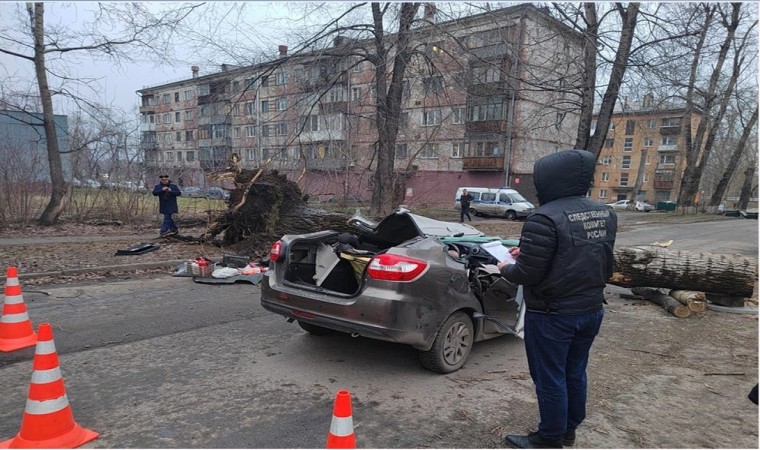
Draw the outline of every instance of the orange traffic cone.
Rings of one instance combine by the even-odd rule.
[[[35,334],[24,303],[20,285],[18,280],[16,267],[8,267],[6,280],[4,289],[5,293],[4,301],[0,318],[0,351],[9,352],[34,345],[37,341],[37,335]]]
[[[356,448],[355,436],[353,428],[352,412],[350,394],[347,390],[342,390],[337,393],[332,420],[329,433],[327,439],[326,448]]]
[[[98,433],[83,428],[74,421],[72,411],[66,395],[50,323],[41,323],[38,330],[38,340],[34,356],[32,377],[20,431],[16,437],[0,443],[0,448],[76,448],[98,437]]]

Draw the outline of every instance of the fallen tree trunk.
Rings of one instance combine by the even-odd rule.
[[[682,318],[687,317],[691,314],[691,310],[685,305],[679,302],[675,299],[666,294],[662,293],[658,289],[646,287],[636,287],[632,289],[632,293],[639,295],[648,300],[661,306],[675,317]]]
[[[614,252],[615,266],[613,275],[608,282],[623,287],[658,287],[676,290],[686,290],[718,293],[730,296],[751,297],[757,277],[757,263],[749,257],[670,250],[657,247],[617,247]]]
[[[693,312],[702,312],[706,310],[706,300],[705,293],[696,291],[676,290],[671,290],[668,295],[685,305]]]

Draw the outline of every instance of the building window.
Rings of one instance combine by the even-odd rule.
[[[268,87],[269,85],[269,75],[262,75],[260,81],[261,82],[260,86],[263,87]]]
[[[635,124],[636,124],[635,120],[627,120],[625,134],[628,135],[633,135],[635,132]]]
[[[241,131],[240,127],[234,127],[233,130],[233,137],[236,138],[240,138],[241,136]]]
[[[255,87],[255,78],[248,78],[244,80],[244,88],[246,91],[253,90]]]
[[[199,108],[199,113],[200,117],[209,117],[210,115],[210,108],[207,106],[209,105],[201,105]]]
[[[232,92],[235,93],[239,92],[241,88],[240,81],[236,80],[235,79],[232,83]]]
[[[485,156],[497,156],[501,154],[498,142],[492,141],[485,142],[477,142],[473,144],[470,144],[468,156],[474,156],[478,157]]]
[[[256,150],[254,149],[248,149],[247,152],[247,159],[250,161],[255,161],[257,160],[256,155]]]
[[[177,153],[177,161],[182,161],[182,153],[183,152],[179,151]]]
[[[622,187],[628,186],[629,174],[627,173],[621,173],[620,178],[620,184],[618,184]]]
[[[265,112],[263,113],[269,112],[269,101],[267,100],[262,100],[261,103],[261,112]]]
[[[163,123],[166,124],[170,124],[171,122],[171,117],[170,113],[167,113],[163,114]]]
[[[502,120],[502,103],[499,99],[499,101],[492,102],[480,105],[475,105],[470,108],[469,117],[471,121],[481,121]]]
[[[647,155],[645,159],[645,164],[648,165],[651,163],[651,155]]]
[[[465,108],[461,107],[456,107],[452,109],[453,121],[454,124],[460,124],[464,123],[464,120]]]
[[[680,122],[681,118],[679,117],[673,117],[671,118],[663,118],[662,121],[662,127],[676,127],[680,126]]]
[[[353,101],[357,101],[361,100],[361,94],[362,90],[361,87],[353,87],[352,90],[352,99]]]
[[[464,150],[464,143],[462,142],[453,142],[452,144],[452,148],[451,157],[454,158],[460,158],[463,156]]]
[[[209,139],[209,131],[211,131],[207,128],[200,128],[198,129],[197,138],[200,139]]]
[[[423,117],[422,126],[431,126],[440,125],[441,121],[441,110],[430,110],[428,111],[423,111]]]
[[[648,181],[648,176],[645,172],[643,175],[642,182],[645,183]]]
[[[599,194],[599,198],[603,199],[607,198],[607,193],[608,193],[607,189],[600,189]]]
[[[662,136],[660,146],[663,147],[671,147],[675,148],[677,144],[677,137],[675,136]]]
[[[282,71],[275,74],[275,85],[283,85],[287,84],[288,80],[288,74],[286,71]]]
[[[188,141],[193,141],[193,130],[189,130],[185,132],[185,140]],[[189,156],[189,151],[188,154]]]
[[[181,121],[181,112],[175,112],[175,123],[180,123]]]
[[[601,175],[601,181],[609,181],[610,177],[610,174],[607,172],[603,172]]]
[[[424,144],[420,152],[420,158],[425,159],[433,159],[438,157],[438,144]]]
[[[199,85],[197,88],[197,94],[199,97],[204,96],[206,96],[210,94],[210,86],[207,84],[202,84],[204,85]]]
[[[175,103],[181,102],[180,101],[180,94],[181,93],[178,92],[174,93],[174,99]]]
[[[182,133],[181,131],[177,131],[175,134],[175,141],[177,142],[181,142],[182,140]]]
[[[246,137],[255,137],[256,135],[256,127],[254,126],[246,126],[245,129],[245,133]]]
[[[164,94],[163,97],[163,104],[167,104],[171,103],[171,95],[169,94]]]
[[[633,148],[633,138],[625,138],[624,143],[623,151],[626,152],[631,152]]]
[[[499,82],[501,79],[500,74],[501,76],[500,70],[497,66],[493,65],[488,65],[486,66],[475,67],[472,69],[473,83],[477,84],[481,84]]]
[[[631,156],[627,155],[622,157],[622,161],[621,166],[622,169],[630,169],[631,163]]]
[[[288,107],[288,99],[286,98],[280,98],[275,100],[275,110],[279,111],[283,111],[287,109]]]
[[[660,155],[659,158],[659,163],[662,164],[675,164],[675,155]]]
[[[398,159],[403,159],[407,158],[408,155],[407,150],[407,144],[398,144],[396,145],[395,154],[395,158]]]
[[[647,122],[647,128],[654,128],[656,124],[656,119],[648,119]]]
[[[149,123],[153,124],[154,122],[155,124],[155,116],[153,115],[149,115],[148,118],[149,119]]]
[[[285,122],[280,122],[274,125],[275,131],[275,135],[287,135],[287,123]]]
[[[612,161],[612,157],[609,155],[607,155],[602,157],[602,164],[605,165],[610,165]]]
[[[343,88],[332,88],[334,89],[330,89],[328,94],[327,101],[331,103],[344,101],[345,97],[345,89]]]
[[[605,148],[612,148],[614,145],[614,139],[606,139],[604,145]]]
[[[188,121],[193,119],[193,111],[191,110],[186,110],[185,113],[185,121]]]
[[[255,111],[255,106],[254,102],[250,101],[252,102],[246,102],[245,105],[245,114],[248,115],[252,115]]]
[[[168,161],[174,161],[174,153],[172,152],[166,152],[165,155],[165,160]]]
[[[267,124],[261,126],[261,136],[264,137],[269,137],[269,125],[265,125]]]
[[[225,126],[216,125],[212,126],[212,134],[214,139],[222,138],[226,137],[227,133],[225,132],[227,131],[226,126]]]
[[[436,75],[423,79],[423,89],[425,94],[438,93],[442,92],[444,87],[443,79],[443,75]]]
[[[649,137],[645,137],[647,138],[644,138],[644,147],[652,147],[653,145],[653,138]]]
[[[195,160],[195,152],[193,151],[187,151],[185,157],[186,155],[186,161],[191,162]]]

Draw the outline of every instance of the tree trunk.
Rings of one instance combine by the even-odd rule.
[[[751,297],[757,278],[757,264],[755,260],[740,256],[677,251],[651,247],[619,247],[615,249],[615,270],[608,283],[626,287],[639,287],[643,286],[717,293],[733,296]]]
[[[740,140],[730,158],[728,166],[722,175],[709,201],[709,206],[716,206],[721,203],[730,180],[739,164],[741,157],[744,152],[752,130],[757,122],[758,116],[758,108],[756,107],[750,120],[745,126]]]
[[[667,294],[688,307],[692,312],[703,312],[706,308],[706,300],[705,293],[696,291],[676,290],[669,290],[671,291]]]
[[[577,149],[588,149],[590,141],[590,131],[593,114],[594,100],[594,91],[596,83],[596,74],[597,66],[596,62],[598,35],[598,27],[599,27],[595,3],[584,3],[585,18],[587,25],[584,31],[584,69],[582,78],[581,97],[580,119],[577,132],[575,147]]]
[[[607,136],[611,118],[619,94],[619,90],[626,71],[639,11],[639,4],[631,1],[625,11],[618,3],[618,8],[623,24],[617,50],[608,85],[603,97],[597,120],[597,126],[594,134],[591,138],[588,150],[594,154],[597,161]]]
[[[637,176],[634,187],[632,191],[630,200],[634,206],[644,181],[646,160],[647,156],[647,148],[642,148],[641,153]]]
[[[653,288],[643,287],[637,287],[632,289],[632,293],[639,295],[648,300],[663,307],[667,311],[676,317],[681,318],[687,317],[691,314],[691,310],[686,306],[682,304],[675,299]]]
[[[754,180],[756,168],[756,162],[754,162],[744,172],[745,179],[741,189],[739,201],[739,210],[746,210],[749,203],[753,187]]]
[[[51,94],[48,83],[45,59],[44,26],[44,4],[39,2],[32,5],[27,3],[27,8],[30,16],[31,26],[31,31],[34,37],[34,64],[43,112],[43,120],[46,142],[52,191],[51,197],[39,220],[40,225],[51,225],[55,224],[65,208],[65,203],[68,186],[64,180],[61,155],[59,150],[56,127]]]

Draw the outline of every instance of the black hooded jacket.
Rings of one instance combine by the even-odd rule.
[[[524,285],[524,296],[528,310],[564,314],[581,314],[596,311],[602,307],[605,285],[613,270],[613,250],[617,227],[617,215],[603,205],[585,197],[593,178],[595,159],[591,153],[583,150],[566,150],[541,158],[534,165],[534,181],[540,205],[526,220],[521,236],[520,251],[516,264],[508,265],[501,269],[501,275],[512,283]]]

